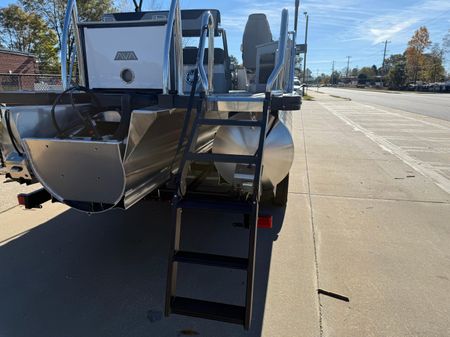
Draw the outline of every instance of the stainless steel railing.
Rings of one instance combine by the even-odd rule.
[[[79,85],[84,85],[85,81],[84,76],[84,60],[81,54],[80,36],[78,29],[78,12],[76,2],[76,0],[68,0],[64,21],[61,44],[61,77],[64,91],[70,86],[70,85],[74,64],[75,54],[77,54],[79,81]],[[69,37],[71,29],[74,36],[75,44],[74,49],[69,61],[69,71],[70,75],[69,77],[67,68]]]
[[[296,39],[297,33],[295,30],[289,33],[292,35],[291,45],[290,48],[291,48],[290,53],[289,71],[288,75],[289,75],[287,86],[287,92],[293,92],[294,88],[293,84],[294,80],[295,65],[296,49]]]
[[[214,45],[215,25],[214,18],[211,12],[207,11],[202,15],[201,33],[196,63],[198,68],[200,80],[206,95],[213,91],[214,58]],[[208,71],[207,74],[204,65],[205,41],[208,35]]]
[[[176,65],[176,89],[180,95],[183,93],[183,60],[182,37],[182,30],[181,13],[179,0],[172,0],[168,16],[166,33],[164,47],[163,74],[163,93],[168,94],[171,89],[171,78],[170,73],[171,67],[170,52],[172,44],[174,40],[174,57],[173,64]]]
[[[280,32],[280,38],[278,44],[278,54],[276,63],[274,69],[269,77],[266,87],[266,92],[270,93],[275,85],[276,81],[280,80],[280,74],[284,73],[283,70],[285,67],[286,57],[286,53],[288,38],[288,11],[286,8],[282,10],[282,14]]]

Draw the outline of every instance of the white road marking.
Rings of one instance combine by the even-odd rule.
[[[353,128],[353,130],[361,132],[384,150],[394,155],[416,171],[429,178],[444,191],[450,194],[450,179],[443,175],[431,164],[412,157],[402,147],[398,146],[387,140],[387,138],[379,135],[355,122],[343,114],[345,107],[343,107],[339,110],[335,108],[336,103],[332,105],[321,102],[317,102],[322,106],[345,123]],[[393,114],[403,118],[414,120],[440,129],[450,129],[444,126],[415,119],[411,117],[405,116],[395,113],[385,111],[386,114],[393,115]],[[353,104],[357,104],[366,108],[373,108],[373,107],[367,105],[354,102],[347,102],[348,105]],[[380,112],[384,112],[384,110],[374,108],[379,111]],[[396,128],[390,131],[398,131]]]
[[[360,105],[367,108],[381,112],[383,112],[392,116],[397,116],[404,119],[407,119],[422,123],[428,125],[438,128],[450,131],[450,128],[439,124],[434,123],[411,117],[398,114],[398,113],[393,112],[382,109],[377,108],[369,105],[356,102],[352,102],[355,104]],[[430,117],[425,117],[428,118]]]

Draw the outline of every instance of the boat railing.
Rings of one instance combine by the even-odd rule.
[[[288,11],[286,8],[282,10],[282,14],[280,32],[280,37],[278,43],[278,54],[276,63],[274,68],[267,82],[266,87],[266,92],[270,93],[278,80],[280,84],[284,82],[283,77],[286,71],[282,71],[286,68],[286,53],[288,41]],[[292,71],[292,69],[289,70]]]
[[[206,95],[213,91],[214,58],[214,44],[215,24],[213,15],[210,11],[206,11],[202,16],[201,33],[196,63],[198,68],[200,81],[202,85]],[[208,37],[208,68],[207,73],[204,66],[205,46],[206,41],[206,37]]]
[[[78,23],[78,13],[76,0],[68,0],[68,2],[65,14],[64,23],[62,34],[61,47],[61,78],[64,91],[70,86],[74,65],[75,55],[77,55],[79,74],[79,84],[84,85],[84,64],[83,59],[80,54],[81,52],[79,31],[77,27]],[[75,43],[73,47],[72,54],[68,56],[69,38],[71,27],[74,38]],[[67,68],[69,62],[69,72]]]
[[[298,25],[298,16],[299,12],[300,0],[296,0],[295,2],[294,25],[294,30],[290,32],[289,32],[292,36],[291,51],[290,57],[289,72],[289,76],[287,86],[287,91],[290,93],[294,91],[294,80],[295,70],[296,48],[296,44]]]
[[[169,94],[171,87],[171,67],[170,52],[172,44],[174,40],[174,58],[173,62],[176,67],[176,89],[180,95],[183,93],[183,60],[182,37],[182,29],[181,12],[179,0],[172,0],[167,21],[167,27],[164,45],[163,74],[163,94]]]
[[[297,33],[296,30],[289,32],[289,34],[292,35],[290,50],[290,57],[289,61],[290,61],[288,66],[289,68],[289,72],[288,74],[289,76],[287,80],[287,92],[293,92],[294,88],[293,84],[294,80],[295,63],[296,51],[296,37]]]

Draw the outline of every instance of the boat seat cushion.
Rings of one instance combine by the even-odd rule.
[[[185,47],[183,50],[183,63],[186,65],[195,65],[197,57],[198,49],[197,47]],[[225,53],[223,49],[219,48],[214,48],[214,64],[216,65],[225,63]],[[204,63],[207,63],[208,57],[208,49],[206,48],[205,52]]]

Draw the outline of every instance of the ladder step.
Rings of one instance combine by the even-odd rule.
[[[245,95],[211,95],[206,97],[208,102],[264,102],[265,98],[265,94],[256,94],[251,96]]]
[[[219,154],[206,153],[188,153],[185,158],[190,161],[200,161],[219,162],[228,163],[249,164],[256,164],[257,160],[257,156],[245,155]]]
[[[200,119],[199,124],[205,125],[222,126],[233,126],[254,127],[261,127],[262,125],[261,121],[257,120],[246,120],[224,119]]]
[[[245,307],[227,304],[206,301],[181,297],[172,297],[171,302],[171,311],[176,314],[201,318],[222,321],[230,323],[241,324],[243,325],[245,320]]]
[[[209,111],[214,111],[227,112],[231,111],[242,112],[259,112],[263,111],[265,96],[263,95],[251,96],[219,95],[207,96],[207,106]]]
[[[196,264],[217,267],[229,268],[234,269],[246,270],[248,266],[248,259],[244,258],[227,256],[218,255],[201,253],[195,252],[181,251],[177,251],[174,256],[174,261],[178,262]]]
[[[220,211],[225,211],[230,213],[247,214],[251,214],[252,210],[252,206],[250,202],[246,201],[237,201],[221,200],[199,199],[183,199],[178,202],[177,208],[186,209],[200,209]]]

